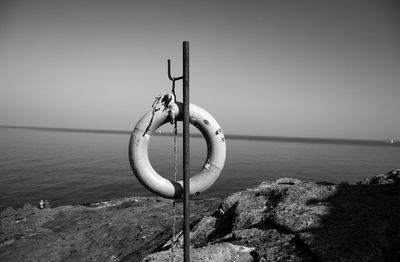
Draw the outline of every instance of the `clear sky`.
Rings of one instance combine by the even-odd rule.
[[[167,77],[167,59],[171,57],[173,75],[180,75],[182,70],[182,40],[190,41],[190,88],[191,102],[204,108],[214,116],[227,134],[332,138],[400,139],[400,15],[400,3],[396,1],[151,1],[32,1],[0,0],[0,125],[10,125],[130,130],[144,113],[150,109],[155,95],[170,91],[170,82]],[[180,82],[177,87],[179,100],[181,93]]]

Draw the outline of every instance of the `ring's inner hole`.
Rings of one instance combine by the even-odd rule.
[[[174,148],[173,125],[169,124],[166,124],[162,126],[151,136],[149,146],[149,159],[154,170],[160,175],[167,179],[174,180]],[[190,134],[195,135],[190,137],[190,176],[191,176],[200,171],[203,166],[207,156],[207,148],[206,141],[197,128],[191,125],[190,126]],[[182,122],[178,122],[178,135],[176,140],[177,146],[177,180],[182,180],[183,172],[183,141],[182,134],[183,128]]]

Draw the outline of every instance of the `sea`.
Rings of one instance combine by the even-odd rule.
[[[79,129],[0,127],[0,210],[10,207],[22,207],[26,202],[37,206],[40,200],[48,200],[52,207],[63,205],[82,205],[116,198],[140,196],[154,196],[139,183],[131,170],[128,158],[129,131],[86,130]],[[196,198],[224,197],[231,193],[260,185],[261,181],[273,180],[284,177],[291,177],[306,181],[338,183],[345,182],[353,183],[400,167],[400,144],[386,141],[373,141],[299,138],[236,136],[226,135],[227,155],[224,168],[220,176],[213,186]],[[162,134],[152,136],[149,149],[149,158],[155,170],[167,179],[174,179],[174,141],[173,136]],[[200,170],[205,161],[207,150],[205,140],[198,135],[190,138],[190,173],[194,174]],[[177,137],[178,170],[177,179],[182,179],[182,136]]]

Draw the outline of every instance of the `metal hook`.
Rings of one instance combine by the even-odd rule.
[[[177,77],[172,77],[171,74],[171,66],[170,59],[168,59],[168,78],[172,81],[180,80],[183,79],[183,76]]]

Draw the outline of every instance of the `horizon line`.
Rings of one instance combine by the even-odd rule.
[[[272,136],[252,135],[224,134],[226,139],[239,140],[266,141],[281,142],[313,143],[324,144],[335,144],[358,145],[366,145],[389,146],[400,146],[399,141],[395,140],[358,139],[336,138],[323,138],[301,137]],[[117,130],[107,129],[96,129],[74,128],[46,127],[24,126],[4,125],[0,125],[0,128],[5,128],[26,129],[44,131],[62,132],[85,133],[110,134],[131,134],[132,131]],[[157,136],[173,136],[173,132],[168,132],[158,133],[156,132],[152,135]],[[200,133],[191,133],[190,137],[197,138],[201,138],[204,136]],[[182,137],[182,133],[178,133],[178,137]]]

